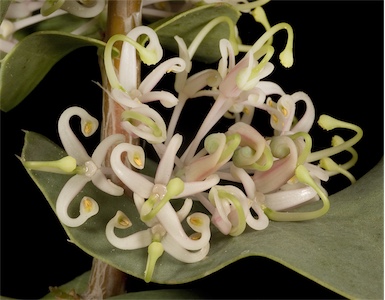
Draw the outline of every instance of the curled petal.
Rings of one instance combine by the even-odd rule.
[[[102,141],[97,147],[94,151],[92,155],[92,159],[96,166],[100,168],[105,159],[108,152],[109,148],[118,143],[123,142],[125,138],[123,134],[115,134],[109,136]]]
[[[242,91],[242,90],[237,84],[237,78],[240,71],[246,68],[247,68],[249,61],[249,57],[246,55],[243,59],[238,62],[230,71],[222,81],[219,87],[220,92],[227,96],[228,97],[238,97]]]
[[[74,218],[68,215],[68,209],[71,203],[75,197],[81,190],[85,185],[85,184],[91,180],[89,177],[80,175],[75,175],[70,178],[64,186],[59,195],[56,202],[56,213],[60,221],[64,224],[70,227],[77,227],[81,225],[91,216],[87,213],[81,213],[84,211],[80,210],[80,215]]]
[[[132,191],[144,198],[150,197],[152,189],[154,185],[153,183],[147,180],[144,176],[133,170],[127,167],[122,161],[122,153],[128,153],[139,147],[128,143],[121,143],[114,148],[111,154],[111,166],[114,172],[119,179]]]
[[[145,199],[137,194],[135,193],[133,193],[134,202],[138,212],[141,213],[143,205],[144,205],[145,201]],[[152,227],[159,223],[156,217],[146,221],[142,221],[149,227]]]
[[[192,65],[191,60],[186,44],[183,39],[178,36],[173,37],[176,41],[178,45],[179,52],[179,56],[184,60],[185,64],[185,70],[181,72],[176,74],[174,87],[176,92],[180,93],[185,86],[186,81],[188,74],[191,70]]]
[[[149,41],[145,47],[146,51],[143,51],[143,49],[137,49],[142,61],[148,65],[157,64],[155,63],[159,62],[163,55],[163,49],[159,41],[159,39],[155,31],[151,28],[147,26],[138,26],[133,29],[126,35],[133,40],[137,40],[139,36],[143,35],[147,35]]]
[[[146,103],[154,101],[160,101],[160,102],[163,106],[167,108],[171,108],[178,104],[178,98],[175,97],[172,93],[165,91],[155,91],[151,92],[148,92],[141,97],[140,96],[140,100],[142,103]]]
[[[248,210],[248,212],[246,216],[246,221],[248,225],[249,226],[255,230],[262,230],[266,228],[269,224],[269,219],[264,212],[259,201],[258,202],[256,197],[251,203],[251,206],[254,211],[257,215],[259,217],[255,218]]]
[[[284,95],[285,93],[281,87],[277,84],[273,82],[267,81],[261,81],[255,86],[260,89],[267,95]]]
[[[232,225],[230,221],[228,219],[226,215],[220,209],[216,209],[212,215],[211,221],[218,230],[225,235],[229,235],[231,231],[232,227]]]
[[[214,174],[212,174],[206,178],[202,181],[198,181],[186,182],[184,184],[184,190],[177,196],[180,198],[188,197],[189,196],[200,193],[209,189],[219,183],[220,179],[218,175]]]
[[[115,101],[121,105],[126,108],[132,108],[140,106],[142,103],[136,98],[132,99],[128,93],[123,91],[120,89],[116,88],[112,88],[111,96],[114,100]]]
[[[268,103],[273,109],[267,109],[271,116],[270,123],[273,128],[278,131],[282,132],[289,131],[292,125],[295,111],[295,103],[293,99],[290,95],[285,94],[278,100],[276,104],[273,101],[269,100]]]
[[[148,229],[137,232],[125,237],[120,237],[116,236],[115,232],[115,228],[122,228],[122,222],[127,223],[128,218],[119,210],[114,217],[110,220],[106,226],[106,236],[109,242],[115,247],[124,250],[131,250],[146,247],[151,244],[152,238],[151,229]]]
[[[191,76],[186,80],[186,84],[183,88],[183,94],[189,98],[193,97],[206,86],[217,86],[219,83],[219,77],[220,77],[217,71],[215,70],[208,69],[197,73]]]
[[[273,193],[265,194],[265,204],[270,208],[277,211],[289,209],[299,205],[312,199],[317,196],[316,192],[312,187],[308,186],[304,186],[293,190],[281,190]]]
[[[121,89],[126,92],[137,89],[137,58],[136,53],[138,52],[142,61],[148,65],[156,64],[161,59],[163,54],[163,50],[159,42],[159,40],[154,30],[146,26],[138,26],[129,31],[127,36],[120,34],[113,35],[108,41],[104,53],[104,59],[107,76],[112,88],[116,88]],[[115,71],[111,56],[113,44],[118,41],[123,41],[123,45],[121,51],[119,70],[118,76]],[[146,47],[143,46],[136,41],[142,35],[146,35],[150,40]]]
[[[166,73],[173,72],[177,73],[181,72],[185,69],[186,65],[185,61],[179,57],[175,57],[167,60],[163,62],[158,66],[148,75],[146,77],[141,83],[139,86],[138,90],[139,90],[144,94],[145,94],[151,91],[158,83],[161,79]]]
[[[106,5],[106,1],[104,0],[82,1],[83,2],[74,1],[70,1],[66,0],[60,8],[67,11],[71,14],[79,17],[86,18],[91,18],[96,16],[100,14],[104,9]],[[52,1],[47,1],[50,2]]]
[[[96,171],[96,172],[92,177],[92,181],[94,185],[104,192],[110,195],[116,196],[120,196],[124,194],[124,189],[121,187],[115,184],[110,180],[106,178],[106,177],[100,169]]]
[[[218,65],[218,71],[222,78],[226,78],[225,77],[228,71],[229,70],[233,69],[235,65],[235,54],[232,45],[229,40],[225,39],[221,39],[219,45],[221,56],[221,58]]]
[[[165,123],[163,119],[158,112],[151,108],[146,105],[141,105],[141,106],[127,110],[122,114],[123,121],[122,123],[122,127],[129,132],[131,132],[140,137],[144,139],[150,143],[161,143],[165,141],[166,137],[166,127]]]
[[[87,137],[93,134],[97,130],[98,126],[98,120],[93,117],[86,112],[83,108],[77,107],[70,107],[63,112],[60,117],[58,123],[58,132],[62,143],[64,148],[68,155],[74,157],[79,165],[83,164],[91,159],[81,143],[73,132],[69,123],[70,119],[74,116],[79,116],[81,119],[81,125],[82,133]]]
[[[174,166],[175,159],[177,152],[179,149],[182,143],[183,137],[179,134],[175,134],[170,141],[159,163],[155,177],[155,181],[157,184],[161,184],[166,185],[169,181],[171,177]]]
[[[258,191],[265,193],[271,192],[277,189],[289,180],[294,174],[297,163],[298,156],[297,149],[293,141],[289,137],[285,136],[280,136],[278,137],[274,137],[270,145],[273,153],[275,157],[280,157],[279,159],[273,162],[273,166],[267,171],[256,171],[253,176],[254,183]]]
[[[185,169],[185,174],[187,182],[192,181],[202,180],[215,172],[226,163],[230,160],[238,146],[241,140],[240,136],[238,133],[226,135],[222,133],[216,133],[208,136],[205,140],[204,144],[205,150],[208,154],[197,159],[190,163]]]
[[[242,98],[243,96],[247,99],[244,104],[245,105],[249,105],[255,107],[259,107],[264,103],[266,99],[266,95],[264,91],[256,87],[251,90],[247,92],[243,92],[240,97]]]
[[[193,203],[192,199],[188,198],[184,200],[184,202],[182,207],[176,212],[180,221],[183,221],[187,216],[191,210],[193,205]]]
[[[227,134],[231,134],[238,133],[241,137],[240,148],[236,150],[233,157],[233,161],[236,166],[241,167],[245,166],[250,165],[256,162],[262,155],[266,146],[266,141],[264,137],[255,129],[251,126],[245,123],[237,122],[229,128]]]
[[[203,156],[192,162],[192,163],[185,167],[185,171],[186,181],[194,181],[201,180],[205,178],[215,172],[215,168],[219,161],[226,145],[226,138],[225,134],[221,133],[216,133],[208,136],[205,140],[205,148],[208,153],[208,155]]]
[[[322,181],[328,181],[330,177],[329,176],[328,172],[327,172],[318,166],[315,165],[310,163],[304,163],[304,165],[309,171],[309,172],[313,178],[317,178]]]
[[[166,252],[172,256],[180,261],[187,263],[194,263],[200,261],[206,257],[208,253],[210,248],[210,244],[208,243],[202,247],[202,248],[197,251],[189,251],[184,248],[178,244],[178,243],[171,235],[167,235],[163,238],[162,242],[165,252]]]
[[[230,170],[231,174],[237,179],[241,181],[245,191],[248,198],[253,199],[255,196],[256,192],[256,188],[254,182],[252,178],[244,169],[236,167],[235,165],[231,165]]]
[[[187,236],[185,231],[182,225],[179,220],[178,216],[175,211],[170,202],[167,202],[159,212],[158,211],[157,217],[162,226],[166,229],[167,235],[171,235],[177,242],[180,246],[188,250],[198,250],[202,248],[209,242],[211,235],[210,231],[203,231],[200,238],[196,240],[192,239],[188,236]]]
[[[230,235],[235,236],[239,235],[245,230],[246,226],[246,222],[245,211],[249,213],[248,209],[246,206],[247,199],[243,192],[239,189],[234,186],[216,186],[211,189],[209,195],[209,199],[214,202],[219,214],[223,220],[227,219],[233,225],[229,233]]]
[[[314,105],[310,98],[306,93],[302,92],[297,92],[293,94],[292,93],[292,98],[296,104],[299,101],[304,101],[306,105],[306,110],[302,117],[301,118],[296,125],[293,126],[291,130],[293,132],[309,132],[309,131],[313,125],[315,120],[315,110]]]

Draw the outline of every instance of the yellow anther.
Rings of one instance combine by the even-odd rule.
[[[135,154],[133,159],[136,165],[140,167],[143,166],[143,163],[140,157],[140,155],[136,154]]]
[[[244,113],[248,115],[250,114],[250,112],[249,108],[245,107],[244,106],[243,111]]]
[[[285,117],[288,115],[288,111],[285,107],[281,106],[280,105],[280,110]]]
[[[190,218],[190,223],[194,225],[195,226],[202,226],[203,224],[202,219],[198,217],[194,217],[194,216]]]
[[[89,121],[90,122],[86,122],[84,128],[84,134],[87,136],[92,134],[93,130],[93,123]]]
[[[84,198],[83,203],[83,204],[85,211],[89,212],[92,211],[93,207],[93,204],[92,199],[87,197],[88,198]]]
[[[197,233],[192,233],[194,234],[190,235],[190,239],[195,240],[199,240],[201,237],[202,236],[201,233],[195,232]]]
[[[291,177],[287,182],[289,184],[293,184],[298,182],[297,178],[295,175]]]
[[[133,225],[132,224],[132,223],[128,217],[124,215],[121,215],[118,219],[119,226],[120,224],[122,227],[127,228]]]
[[[272,118],[275,124],[276,123],[278,122],[278,117],[274,114],[273,113]]]

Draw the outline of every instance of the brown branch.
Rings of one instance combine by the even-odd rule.
[[[122,294],[125,292],[126,274],[119,270],[98,259],[94,258],[87,292],[83,296],[84,299],[103,299]],[[107,27],[105,41],[115,34],[127,34],[131,29],[141,24],[141,0],[108,0],[108,10]],[[103,92],[103,116],[101,138],[103,139],[113,134],[120,133],[127,135],[121,126],[121,115],[123,108],[119,105],[105,92]],[[104,69],[103,57],[100,57],[99,62],[102,75],[102,84],[105,89],[110,90],[110,88]],[[114,64],[117,70],[119,69],[119,59],[114,59]],[[140,78],[140,69],[137,68],[138,78]],[[122,46],[118,44],[113,45],[119,49]],[[109,166],[109,161],[106,160],[105,164]]]

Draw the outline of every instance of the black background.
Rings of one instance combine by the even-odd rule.
[[[92,258],[67,241],[65,233],[45,199],[29,177],[15,156],[21,152],[23,141],[22,129],[40,132],[59,144],[56,123],[59,115],[67,106],[82,105],[93,115],[100,116],[101,91],[92,81],[101,81],[95,48],[85,48],[73,52],[53,67],[49,74],[24,102],[10,112],[1,115],[1,295],[18,298],[40,298],[48,292],[48,286],[62,285],[91,267]],[[309,94],[315,104],[317,116],[323,113],[360,125],[364,131],[364,139],[355,147],[359,154],[359,161],[351,172],[359,179],[383,157],[383,1],[272,1],[264,6],[272,25],[284,21],[292,25],[295,36],[295,62],[292,68],[286,69],[275,62],[276,69],[269,78],[282,86],[288,94],[300,90]],[[282,266],[264,258],[250,257],[237,262],[208,277],[184,286],[206,289],[219,298],[338,298],[339,296]],[[312,132],[315,148],[328,147],[333,134],[315,128]],[[333,178],[328,188],[332,194],[349,184],[345,177]],[[244,22],[241,36],[252,42],[260,34]],[[160,288],[156,285],[149,285],[132,277],[129,290],[136,290]],[[280,32],[275,37],[276,54],[280,52],[286,39],[286,32]]]

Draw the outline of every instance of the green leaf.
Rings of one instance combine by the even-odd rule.
[[[55,64],[66,55],[72,51],[81,47],[90,46],[95,46],[101,48],[105,46],[104,42],[94,39],[66,33],[54,31],[44,31],[30,34],[22,40],[6,55],[1,64],[0,75],[0,109],[6,112],[12,109],[20,103],[38,84]]]
[[[178,54],[178,47],[174,37],[176,35],[184,39],[188,47],[201,29],[209,22],[217,17],[226,16],[230,18],[235,24],[238,20],[241,14],[231,6],[225,3],[213,3],[215,4],[203,5],[179,14],[175,16],[161,20],[149,25],[149,26],[155,30],[163,47]],[[221,57],[219,49],[219,41],[223,38],[229,38],[229,28],[228,24],[222,23],[212,29],[205,38],[195,54],[194,59],[207,63],[212,63],[218,61]]]
[[[90,22],[90,20],[85,18],[78,17],[70,14],[63,14],[65,15],[60,15],[53,18],[50,18],[24,28],[15,32],[14,37],[19,41],[31,34],[42,31],[59,31],[63,33],[70,33],[80,27]],[[93,22],[92,26],[88,26],[87,30],[80,35],[101,40],[102,38],[102,28],[101,30],[102,22]],[[98,17],[101,19],[101,16]]]
[[[246,230],[242,235],[235,237],[224,236],[214,229],[209,254],[202,262],[191,264],[180,263],[166,253],[159,259],[152,281],[167,284],[177,284],[193,281],[206,276],[242,258],[250,256],[263,256],[282,264],[325,287],[348,298],[383,298],[383,207],[383,160],[380,163],[352,186],[330,197],[331,209],[325,216],[311,221],[301,222],[271,222],[267,229],[260,231]],[[79,228],[70,228],[64,227],[71,240],[86,252],[131,275],[142,278],[147,256],[146,249],[127,251],[116,249],[109,244],[104,235],[104,226],[118,209],[123,210],[133,222],[133,227],[122,234],[127,235],[130,231],[142,228],[135,207],[128,197],[112,197],[98,191],[91,184],[86,186],[77,199],[78,202],[84,193],[99,202],[100,212]],[[63,150],[42,136],[27,131],[22,156],[25,160],[50,160],[57,159],[65,155]],[[57,197],[68,176],[51,174],[40,172],[29,172],[53,208]],[[78,203],[70,209],[77,211]]]
[[[1,0],[0,11],[0,25],[3,20],[5,16],[10,4],[11,4],[12,0]]]

